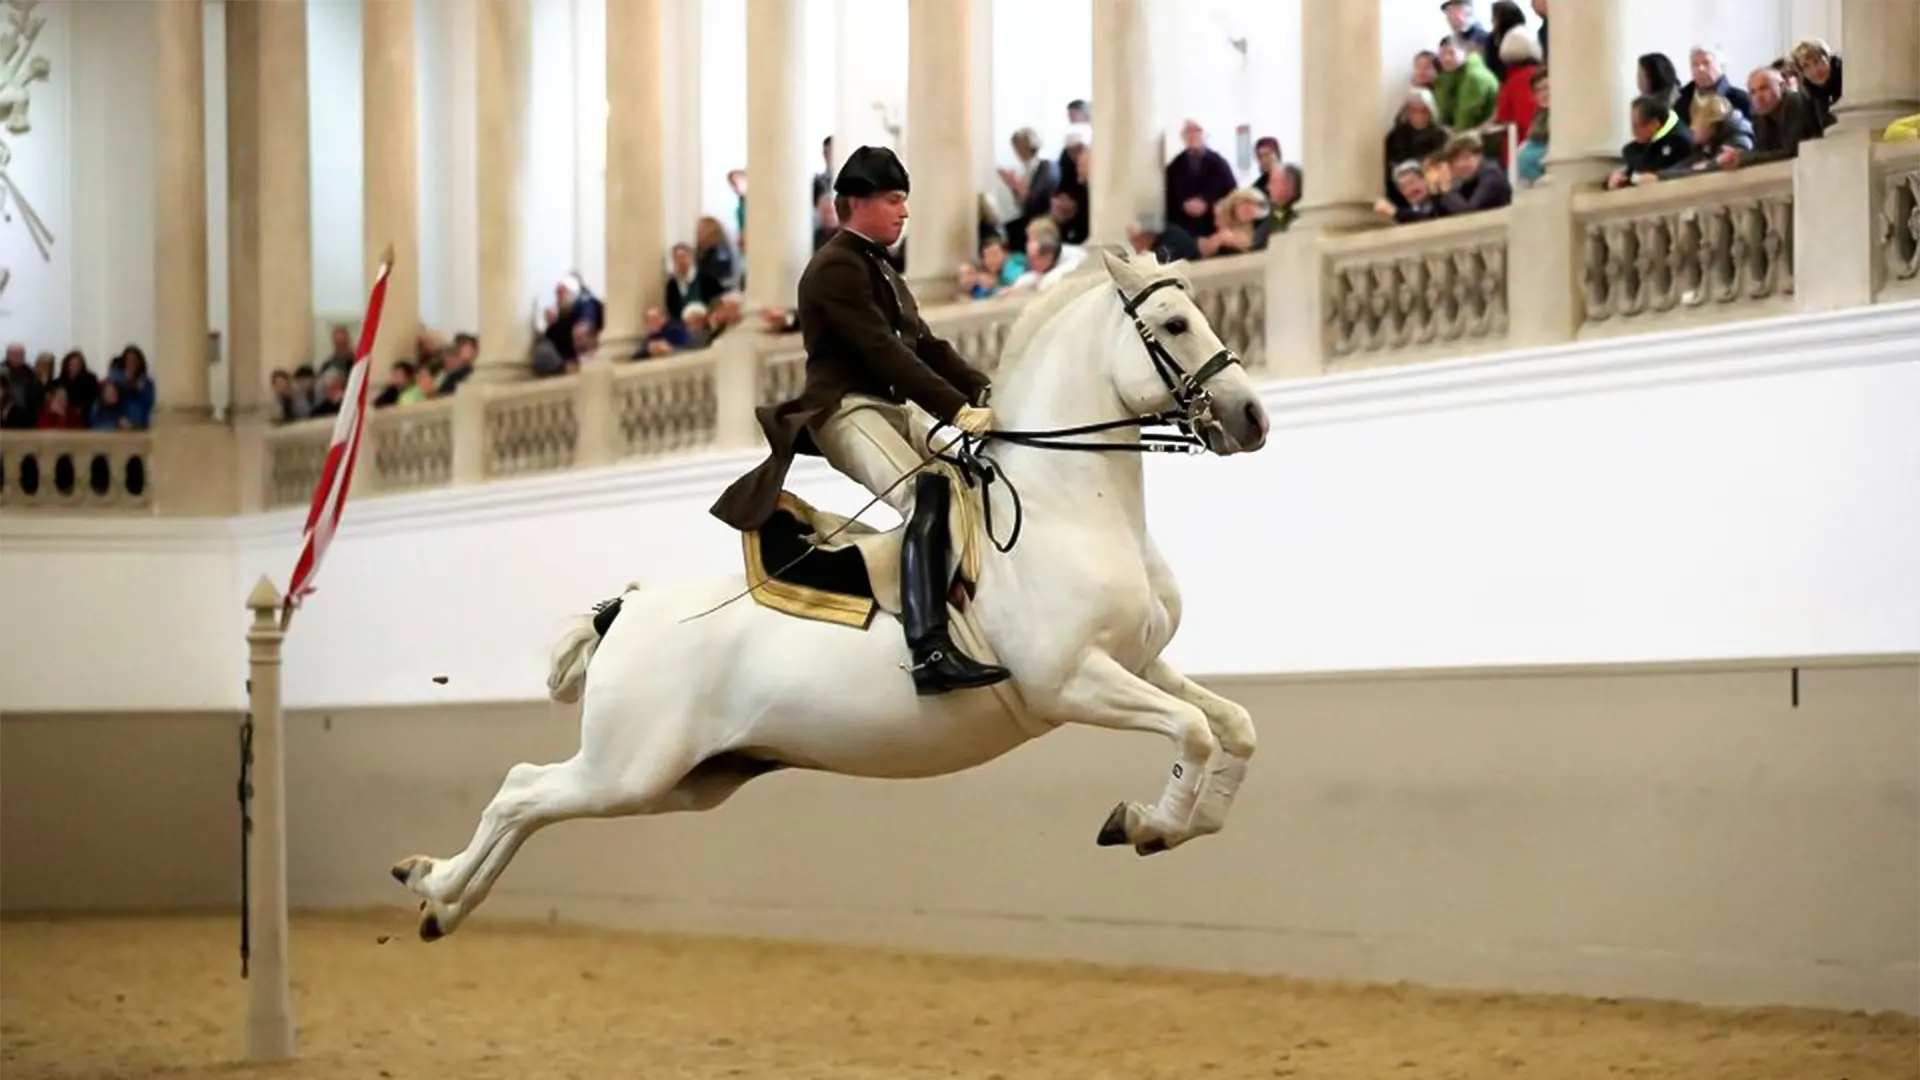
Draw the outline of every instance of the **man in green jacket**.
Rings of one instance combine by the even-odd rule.
[[[1433,89],[1440,122],[1454,132],[1469,132],[1491,122],[1495,115],[1500,87],[1499,81],[1486,64],[1478,49],[1463,49],[1460,43],[1449,37],[1441,40],[1438,51],[1440,70]]]

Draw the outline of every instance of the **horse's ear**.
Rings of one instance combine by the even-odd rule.
[[[1100,251],[1103,262],[1110,277],[1123,293],[1133,294],[1143,287],[1145,283],[1139,271],[1117,245],[1102,245]]]

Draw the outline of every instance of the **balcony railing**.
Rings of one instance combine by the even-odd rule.
[[[1796,288],[1796,257],[1841,266],[1872,290],[1851,287],[1845,303],[1920,301],[1920,143],[1872,145],[1869,192],[1828,191],[1801,206],[1795,184],[1802,163],[1785,162],[1610,192],[1594,188],[1564,195],[1551,221],[1517,207],[1421,224],[1319,235],[1304,262],[1269,252],[1202,261],[1189,267],[1199,304],[1255,373],[1314,374],[1476,355],[1540,341],[1537,326],[1525,341],[1513,338],[1510,293],[1522,286],[1572,300],[1569,319],[1552,331],[1555,341],[1632,335],[1787,313],[1811,304]],[[468,381],[452,398],[371,411],[355,495],[413,491],[626,462],[759,447],[752,407],[793,397],[805,376],[798,337],[742,329],[704,351],[642,361],[593,364],[576,376],[516,382]],[[151,441],[144,433],[4,432],[0,434],[0,508],[151,510]],[[304,505],[315,487],[332,424],[322,418],[273,428],[240,428],[244,510]],[[927,321],[974,362],[992,370],[1024,298],[929,308]],[[1290,266],[1318,266],[1319,327],[1290,325],[1300,307],[1275,311],[1289,356],[1269,358],[1268,289],[1285,289]],[[1521,235],[1522,220],[1572,238],[1571,257],[1533,258],[1544,235]]]

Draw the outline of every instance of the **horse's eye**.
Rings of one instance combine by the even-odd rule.
[[[1168,333],[1172,335],[1180,335],[1186,333],[1189,328],[1187,320],[1181,317],[1176,317],[1171,319],[1165,324],[1165,328]]]

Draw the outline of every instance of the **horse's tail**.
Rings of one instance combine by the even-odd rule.
[[[625,592],[621,596],[596,604],[592,611],[574,616],[553,648],[548,679],[549,697],[555,702],[571,704],[578,701],[582,695],[590,662],[605,634],[620,612]],[[628,585],[627,592],[637,590],[638,583]]]

